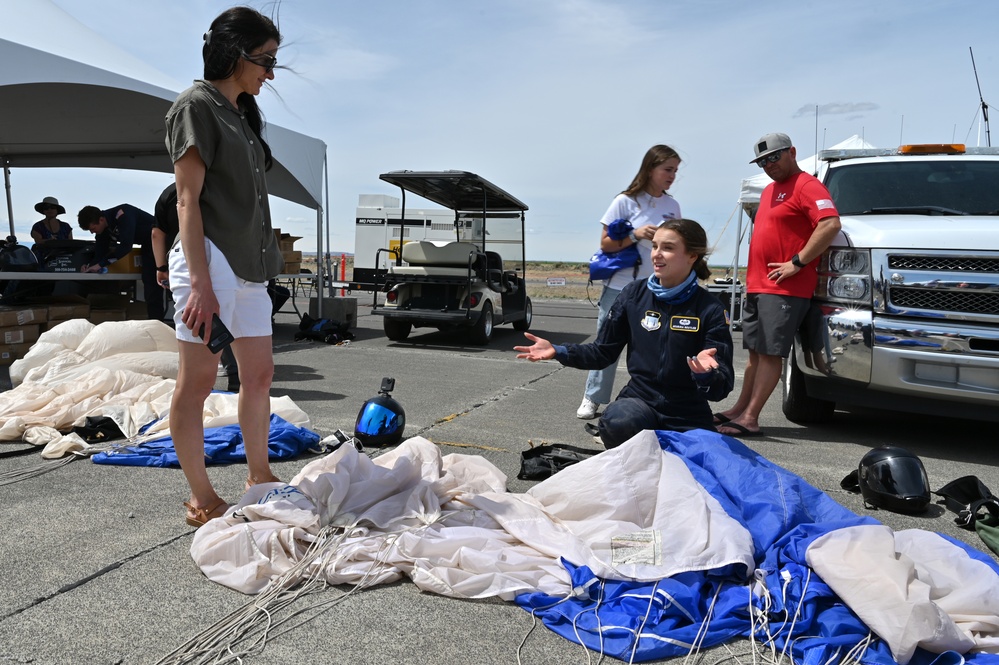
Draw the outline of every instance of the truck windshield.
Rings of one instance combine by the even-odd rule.
[[[826,178],[826,184],[841,215],[885,214],[959,215],[999,215],[999,161],[974,160],[965,157],[960,159],[911,161],[893,160],[878,163],[858,164],[845,161],[830,168]]]

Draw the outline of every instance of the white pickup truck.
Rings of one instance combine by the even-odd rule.
[[[793,422],[812,423],[829,420],[837,404],[914,412],[980,420],[999,421],[999,148],[966,148],[961,145],[919,145],[893,149],[829,150],[818,153],[822,165],[819,176],[833,195],[842,223],[841,232],[820,260],[819,279],[812,310],[784,367],[782,405],[785,416]]]

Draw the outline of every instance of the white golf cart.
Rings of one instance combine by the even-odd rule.
[[[503,190],[475,174],[462,171],[421,172],[395,171],[380,175],[380,179],[401,187],[402,201],[398,241],[377,251],[375,265],[381,265],[381,254],[386,254],[392,259],[378,277],[381,288],[376,290],[373,313],[384,317],[384,331],[390,340],[405,340],[413,328],[466,329],[472,343],[487,344],[491,338],[495,324],[511,323],[516,330],[528,331],[532,320],[532,307],[525,285],[524,212],[527,206]],[[453,211],[454,241],[411,240],[405,210],[408,191]],[[378,291],[385,293],[385,304],[378,305]]]

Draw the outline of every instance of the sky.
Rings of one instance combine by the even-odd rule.
[[[246,3],[278,19],[284,39],[274,82],[257,98],[267,120],[327,143],[331,249],[352,253],[358,194],[398,194],[398,189],[379,180],[379,174],[396,169],[474,171],[527,204],[527,259],[586,261],[598,245],[601,218],[614,196],[630,184],[647,149],[658,142],[673,146],[683,158],[672,193],[687,217],[699,221],[707,232],[714,266],[733,263],[740,220],[737,203],[741,179],[757,174],[751,147],[762,134],[778,130],[791,135],[801,159],[856,134],[880,148],[906,143],[955,142],[986,146],[980,99],[969,48],[973,50],[983,101],[999,103],[999,47],[989,3],[954,0],[807,1],[675,0],[286,0]],[[201,75],[201,36],[216,15],[234,3],[214,0],[51,0],[62,10],[185,87]],[[75,213],[84,205],[112,206],[127,201],[150,211],[169,175],[114,170],[24,169],[12,172],[15,228],[23,241],[39,216],[32,207],[45,196],[57,196],[69,212],[62,218],[75,226]],[[302,237],[295,248],[315,251],[315,212],[272,197],[273,226]],[[19,0],[16,10],[30,13],[37,0]],[[435,207],[411,196],[409,207]]]

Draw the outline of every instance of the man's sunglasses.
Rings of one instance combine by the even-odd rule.
[[[271,73],[277,65],[277,57],[266,54],[251,55],[244,52],[241,56],[248,61],[263,68],[267,74]]]
[[[782,153],[788,148],[783,148],[785,149],[780,149],[773,153],[764,157],[757,159],[755,163],[761,168],[765,168],[768,163],[774,163],[778,162],[781,158]]]

